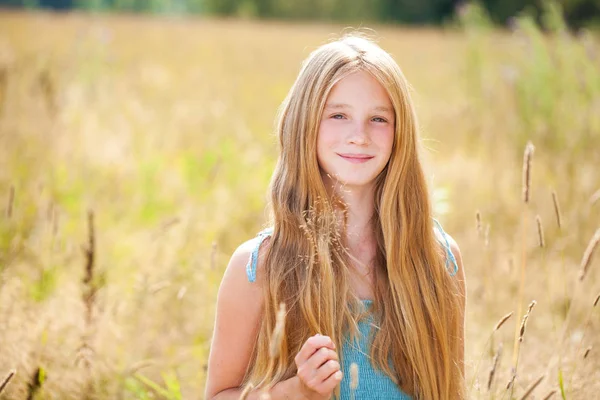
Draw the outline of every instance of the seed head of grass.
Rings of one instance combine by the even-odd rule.
[[[591,205],[593,205],[597,203],[600,199],[600,189],[599,189],[591,196],[589,201]]]
[[[494,332],[498,331],[503,324],[513,315],[513,312],[511,312],[507,314],[500,319],[494,328],[493,331]]]
[[[285,303],[281,303],[276,317],[276,325],[270,343],[270,358],[274,359],[279,356],[282,341],[285,327],[285,323],[286,309]]]
[[[352,390],[356,390],[358,386],[359,382],[359,369],[357,364],[356,363],[352,363],[350,367],[350,389]]]
[[[526,313],[523,318],[520,329],[519,338],[519,342],[522,342],[525,331],[527,321],[529,317],[530,313],[535,305],[536,305],[536,301],[534,299],[529,305]]]
[[[538,243],[540,248],[544,248],[545,246],[544,234],[543,229],[541,218],[539,215],[536,215],[536,221],[538,236]]]
[[[586,359],[590,353],[592,349],[592,347],[588,347],[584,353],[583,358]]]
[[[531,169],[532,157],[535,149],[532,143],[528,142],[525,148],[524,154],[523,167],[523,200],[526,205],[529,201],[530,197],[531,175]]]
[[[587,272],[592,261],[593,255],[596,248],[600,242],[600,229],[598,229],[590,241],[584,253],[581,263],[579,279],[581,281],[584,279]]]
[[[559,229],[562,229],[562,216],[560,208],[556,191],[552,191],[552,198],[556,217],[557,223]]]

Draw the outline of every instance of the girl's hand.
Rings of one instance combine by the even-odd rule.
[[[333,341],[327,336],[317,335],[308,338],[295,358],[301,393],[308,399],[313,400],[329,399],[340,382],[343,376]]]

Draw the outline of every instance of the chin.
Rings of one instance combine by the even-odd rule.
[[[363,177],[349,176],[329,174],[332,176],[335,176],[335,180],[340,184],[345,187],[350,188],[355,187],[353,188],[367,187],[372,186],[375,182],[377,176],[369,177]]]

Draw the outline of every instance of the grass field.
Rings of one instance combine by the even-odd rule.
[[[345,31],[343,25],[71,14],[0,12],[0,385],[11,370],[17,371],[0,394],[0,399],[202,399],[218,283],[232,251],[266,224],[266,189],[278,153],[272,127],[277,109],[310,50]],[[519,399],[541,375],[544,379],[528,398],[541,399],[555,389],[554,398],[594,399],[600,391],[600,305],[592,306],[600,291],[600,257],[583,257],[600,223],[600,37],[590,32],[572,34],[562,29],[561,20],[551,9],[546,18],[551,33],[543,37],[531,20],[519,19],[514,31],[491,30],[477,13],[463,15],[464,28],[439,29],[374,26],[382,47],[392,53],[413,86],[437,217],[461,247],[468,283],[466,362],[470,399]],[[529,203],[523,203],[523,158],[528,140],[536,147],[531,159]],[[514,340],[530,301],[535,300],[518,353]],[[490,389],[487,384],[498,347],[503,347]],[[515,313],[493,334],[497,321],[510,312]],[[554,190],[561,211],[559,228],[552,194]],[[544,246],[540,248],[537,219],[541,222]],[[513,389],[505,389],[517,366]],[[584,280],[579,279],[584,264],[588,264]]]

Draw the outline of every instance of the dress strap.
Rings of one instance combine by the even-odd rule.
[[[255,282],[256,278],[256,272],[258,260],[258,255],[260,247],[263,241],[273,233],[273,228],[269,227],[261,231],[257,234],[256,240],[256,244],[253,249],[249,260],[246,266],[246,272],[249,282]]]
[[[456,259],[451,250],[449,242],[447,236],[442,227],[440,223],[435,219],[433,220],[443,237],[443,241],[437,240],[444,246],[446,253],[446,268],[452,277],[458,272],[458,265]],[[452,269],[448,268],[451,261],[453,265]]]

